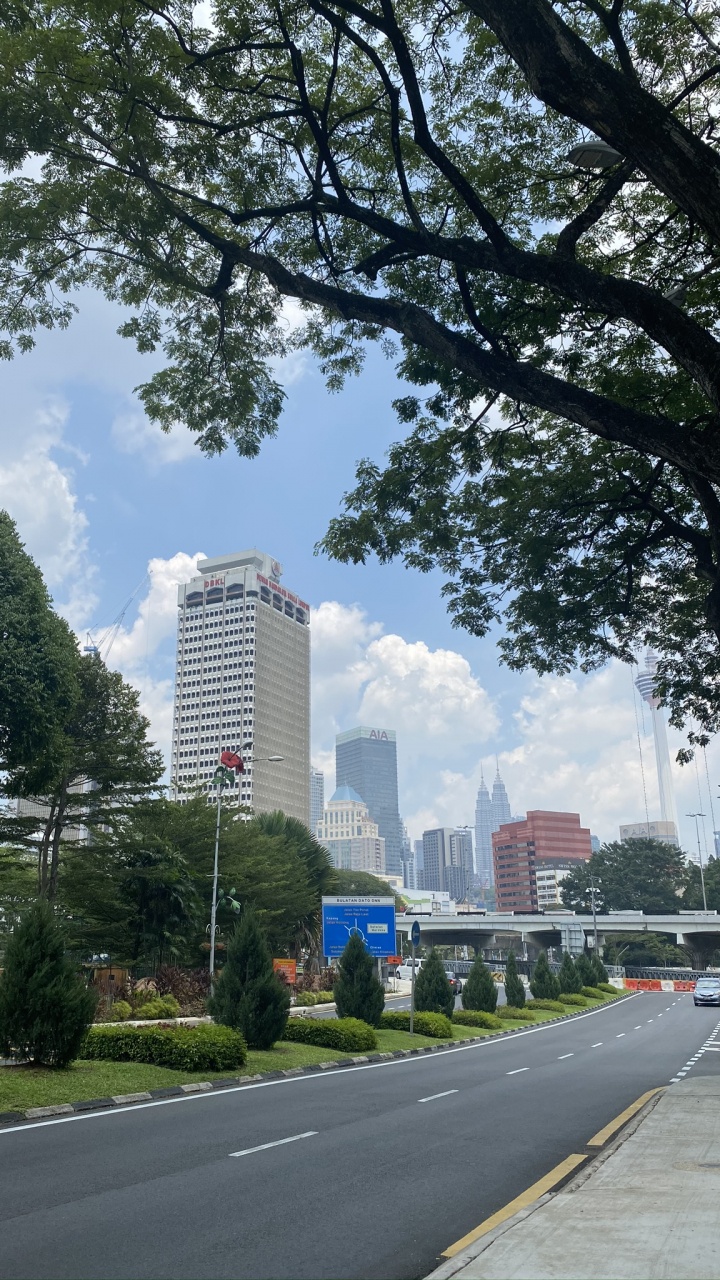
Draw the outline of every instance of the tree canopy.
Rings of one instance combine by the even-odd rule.
[[[591,879],[595,887],[596,910],[601,913],[611,910],[640,910],[646,913],[675,913],[686,904],[683,895],[688,884],[689,871],[682,852],[675,846],[651,838],[636,838],[604,844],[587,862],[579,864],[563,880],[560,887],[563,904],[585,915],[592,911]],[[698,904],[690,902],[691,907]]]
[[[386,471],[367,460],[324,546],[341,560],[400,556],[421,570],[440,565],[455,621],[480,635],[504,618],[503,656],[513,666],[556,671],[630,655],[638,638],[661,650],[660,685],[677,721],[692,712],[703,736],[720,723],[720,472],[718,307],[720,159],[717,149],[718,39],[716,8],[695,0],[463,0],[451,7],[442,0],[222,0],[202,27],[189,0],[10,0],[0,40],[0,161],[13,173],[0,192],[0,324],[6,332],[1,354],[31,345],[36,326],[68,324],[77,286],[93,285],[129,310],[121,331],[145,351],[163,348],[166,364],[139,389],[146,411],[166,429],[183,420],[210,454],[232,442],[248,456],[274,431],[284,398],[267,361],[294,343],[314,347],[332,386],[359,367],[366,342],[380,340],[413,390],[394,406],[410,437],[392,450]],[[606,148],[595,170],[570,163],[570,148],[600,139]],[[307,323],[289,332],[282,306],[286,299],[299,300]]]

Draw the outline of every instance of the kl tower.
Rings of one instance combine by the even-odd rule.
[[[658,659],[654,653],[648,651],[646,655],[646,669],[638,674],[635,683],[642,697],[651,709],[662,822],[672,824],[676,840],[678,828],[666,727],[665,716],[655,691],[655,679]]]

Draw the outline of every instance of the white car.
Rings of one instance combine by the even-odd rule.
[[[412,980],[412,960],[406,960],[396,969],[396,976],[402,980],[408,981]],[[424,962],[422,958],[415,959],[415,974],[416,978]]]

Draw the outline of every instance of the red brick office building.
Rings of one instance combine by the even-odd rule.
[[[591,855],[591,834],[589,828],[581,827],[579,814],[550,811],[529,811],[524,821],[503,824],[492,836],[497,911],[538,911],[538,897],[535,866],[560,861],[565,863],[586,861]]]

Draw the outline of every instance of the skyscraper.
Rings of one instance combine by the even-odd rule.
[[[337,788],[324,810],[315,832],[318,839],[329,852],[334,865],[341,869],[368,871],[373,874],[383,874],[385,870],[385,841],[379,836],[377,824],[369,817],[367,805],[351,787],[344,785]]]
[[[308,604],[280,585],[282,566],[269,556],[254,549],[198,562],[198,576],[178,588],[178,621],[172,757],[173,796],[182,801],[184,788],[199,786],[212,790],[212,776],[222,750],[232,749],[249,758],[245,773],[232,784],[238,800],[260,813],[280,809],[310,825],[310,641]],[[273,756],[283,757],[274,763],[267,758]],[[246,740],[253,746],[242,750]]]
[[[476,873],[485,892],[493,887],[495,880],[493,853],[492,834],[497,831],[501,824],[511,821],[511,810],[508,796],[500,775],[498,765],[491,798],[481,770],[481,781],[477,796],[475,815],[475,851]]]
[[[314,834],[318,823],[322,820],[324,807],[324,773],[311,765],[310,774],[310,829]]]
[[[456,829],[450,836],[450,865],[445,867],[445,882],[444,887],[455,901],[462,902],[468,899],[474,871],[472,828],[468,827]]]
[[[646,669],[638,674],[635,683],[642,697],[651,709],[659,792],[661,822],[673,823],[677,838],[677,819],[666,729],[665,718],[659,699],[655,694],[655,679],[658,659],[654,653],[648,651],[646,655]]]
[[[449,828],[427,829],[423,834],[424,878],[424,886],[425,890],[443,891],[447,889],[446,878],[446,868],[452,867],[451,838],[455,833],[453,829]]]
[[[493,827],[491,799],[481,769],[481,781],[477,796],[475,815],[475,847],[476,871],[484,890],[487,886],[492,886],[494,877],[492,847],[492,837]]]
[[[358,727],[338,735],[336,739],[336,783],[338,787],[348,785],[366,802],[371,819],[378,825],[380,835],[385,841],[385,861],[387,874],[402,876],[402,825],[399,813],[396,738],[395,730]]]

